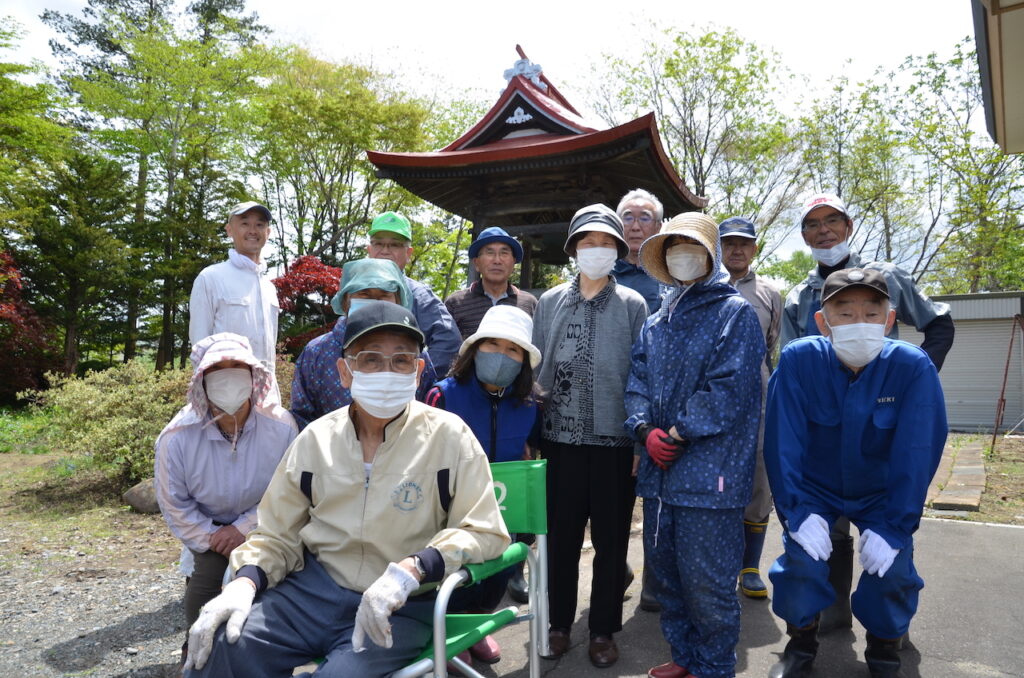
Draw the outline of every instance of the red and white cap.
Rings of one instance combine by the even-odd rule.
[[[809,213],[816,208],[824,206],[833,208],[840,212],[849,219],[849,215],[845,203],[837,195],[828,193],[819,193],[811,196],[804,201],[798,221],[798,227],[802,225],[804,220]]]

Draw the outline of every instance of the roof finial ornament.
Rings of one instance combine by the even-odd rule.
[[[513,67],[504,71],[504,77],[506,81],[511,81],[512,78],[518,75],[526,77],[530,82],[543,91],[547,91],[548,87],[541,79],[542,68],[539,64],[535,64],[526,58],[522,58],[515,61]]]

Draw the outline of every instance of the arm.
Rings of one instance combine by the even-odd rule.
[[[414,315],[421,330],[424,334],[436,369],[443,373],[447,372],[461,344],[461,335],[451,315],[440,299],[426,286],[418,282],[413,288]]]
[[[624,399],[627,418],[624,427],[628,434],[642,444],[644,441],[640,438],[638,428],[648,424],[653,424],[653,416],[649,394],[648,368],[647,361],[647,345],[650,335],[650,323],[633,344],[631,355],[631,365]]]
[[[770,308],[771,319],[767,333],[765,337],[766,349],[766,363],[771,370],[775,358],[775,353],[779,344],[780,335],[783,313],[783,305],[781,296],[779,292],[773,288],[769,288]]]
[[[688,398],[684,406],[680,407],[673,423],[680,437],[685,440],[690,440],[717,435],[734,428],[737,420],[760,412],[761,380],[761,366],[764,356],[764,341],[756,313],[750,305],[743,302],[725,324],[719,336],[719,340],[707,362],[704,385]]]
[[[313,439],[300,436],[289,448],[282,463],[277,468],[258,509],[258,526],[249,533],[247,541],[232,552],[230,563],[237,576],[247,577],[255,583],[258,591],[275,585],[303,562],[303,547],[299,532],[309,519],[309,501],[301,488],[301,478],[304,465],[302,450],[303,444],[309,445],[316,444]]]
[[[933,301],[919,290],[910,274],[897,266],[888,266],[883,269],[890,288],[894,286],[898,287],[899,297],[897,316],[900,321],[911,325],[924,334],[924,340],[921,347],[930,357],[937,370],[941,368],[945,358],[952,345],[955,331],[948,305]]]
[[[802,464],[808,440],[808,420],[806,414],[806,398],[799,380],[793,352],[783,349],[778,366],[769,382],[767,402],[763,456],[772,494],[783,525],[787,522],[795,529],[799,528],[810,513],[803,505],[803,489]]]
[[[416,393],[416,399],[422,402],[426,402],[425,398],[434,385],[438,380],[434,365],[428,351],[424,350],[421,354],[421,358],[425,361],[425,365],[420,377]]]
[[[923,329],[924,338],[921,347],[928,355],[937,370],[941,370],[945,358],[953,343],[955,332],[954,322],[950,314],[943,314],[938,316]]]
[[[791,341],[802,336],[798,324],[799,302],[799,291],[802,286],[798,284],[787,296],[783,307],[780,325],[780,332],[778,340],[780,348],[784,348]]]
[[[880,526],[875,530],[894,548],[904,548],[910,544],[912,534],[918,527],[929,485],[941,459],[947,434],[947,423],[943,396],[936,369],[922,358],[901,397],[902,402],[890,448],[888,487],[884,527]]]
[[[318,407],[314,401],[315,396],[309,385],[310,373],[316,362],[309,353],[307,344],[296,361],[291,389],[291,398],[290,411],[299,429],[303,429],[313,420],[317,418]]]
[[[478,563],[498,557],[511,542],[500,513],[487,458],[471,430],[466,425],[460,434],[459,447],[462,451],[454,478],[454,491],[447,518],[447,526],[431,538],[423,551],[416,554],[423,558],[427,571],[425,581],[439,580],[456,571],[464,564],[470,562]],[[438,553],[444,568],[443,575],[436,572],[441,567],[432,551]]]
[[[194,281],[191,293],[189,307],[189,335],[190,341],[193,345],[202,339],[213,334],[215,306],[211,291],[208,287],[207,277],[201,272]]]
[[[189,548],[198,552],[204,552],[210,549],[210,536],[215,530],[212,519],[201,512],[197,501],[190,495],[185,479],[185,470],[181,445],[185,437],[183,431],[162,436],[157,447],[154,468],[154,484],[157,500],[164,518],[172,533]]]

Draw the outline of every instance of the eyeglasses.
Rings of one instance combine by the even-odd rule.
[[[416,371],[419,355],[411,352],[397,352],[389,356],[377,351],[362,351],[352,356],[347,356],[346,360],[355,371],[366,373],[375,373],[383,371],[389,371],[404,374],[410,374]]]
[[[648,226],[652,224],[654,220],[652,215],[645,213],[636,218],[632,213],[627,212],[622,215],[621,219],[625,227],[626,226],[631,226],[634,222],[638,222],[643,226]]]
[[[370,243],[371,247],[381,250],[404,250],[410,246],[408,242],[402,241],[396,241],[390,240],[386,241],[378,240],[371,240]]]
[[[826,228],[831,230],[835,230],[842,226],[845,226],[847,222],[846,218],[840,214],[833,214],[822,220],[814,220],[804,221],[801,227],[804,232]]]

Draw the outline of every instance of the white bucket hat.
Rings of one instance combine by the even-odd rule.
[[[487,311],[481,321],[477,331],[466,339],[462,344],[459,350],[459,355],[464,354],[466,350],[480,340],[486,338],[496,338],[508,340],[518,345],[529,355],[531,367],[535,368],[541,363],[541,353],[537,347],[532,344],[533,321],[529,315],[517,307],[509,305],[496,305]]]

